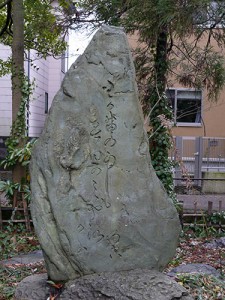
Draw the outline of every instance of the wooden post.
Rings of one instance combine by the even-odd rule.
[[[208,215],[211,216],[212,215],[213,203],[212,201],[208,201]],[[208,225],[211,226],[211,220]]]
[[[0,202],[0,230],[2,230],[2,224],[3,226],[2,217],[2,212],[1,203],[1,199]]]
[[[221,213],[222,209],[222,200],[219,200],[219,213]]]
[[[197,215],[197,201],[194,201],[194,216],[195,214],[194,221],[194,228],[196,226],[197,220],[196,213]]]
[[[24,214],[24,216],[26,228],[29,231],[31,231],[30,220],[30,218],[28,210],[27,201],[24,197],[24,193],[22,193],[22,199]]]
[[[223,212],[222,211],[222,200],[219,200],[219,213]],[[219,225],[218,223],[219,227],[219,231],[218,231],[220,235],[221,231],[221,218],[219,221]]]
[[[177,161],[182,160],[183,148],[183,138],[179,136],[176,136],[175,141],[175,147],[176,147],[174,160]],[[177,178],[178,180],[175,180],[174,185],[176,186],[181,185],[181,180],[179,180],[180,179],[182,178],[182,174],[180,166],[176,164],[175,169],[175,178]]]
[[[211,215],[212,214],[213,202],[212,201],[208,201],[208,214]]]
[[[203,141],[202,137],[196,137],[195,142],[195,151],[196,151],[194,155],[195,155],[194,175],[194,178],[201,179],[202,177],[202,168],[203,150]],[[201,186],[202,183],[201,180],[195,180],[194,183],[197,186]]]
[[[18,190],[14,191],[13,198],[13,208],[14,208],[18,206],[18,201],[17,196],[18,198],[18,192],[16,191]]]

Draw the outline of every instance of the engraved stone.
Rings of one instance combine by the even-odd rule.
[[[162,269],[174,255],[180,228],[176,210],[168,197],[151,166],[147,136],[143,128],[143,118],[138,99],[134,68],[126,36],[121,28],[103,26],[96,33],[83,55],[78,58],[67,73],[61,87],[54,100],[42,134],[34,148],[31,165],[31,177],[32,199],[31,208],[34,225],[42,247],[49,277],[53,280],[65,281],[89,274],[109,271],[109,272],[142,268]]]

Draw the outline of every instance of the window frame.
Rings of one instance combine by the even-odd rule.
[[[174,125],[178,127],[200,127],[202,126],[202,122],[203,104],[203,92],[201,89],[185,88],[177,88],[171,87],[173,88],[167,88],[166,91],[166,95],[167,95],[167,91],[174,91],[174,108],[172,108],[173,110],[174,121]],[[200,102],[201,100],[200,117],[200,122],[181,122],[177,121],[177,103],[178,99],[177,97],[178,91],[185,92],[185,91],[190,92],[196,92],[201,93]],[[167,96],[168,100],[170,100],[171,99]]]

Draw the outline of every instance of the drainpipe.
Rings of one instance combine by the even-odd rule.
[[[30,103],[29,105],[30,99],[30,95],[28,95],[27,103],[26,118],[26,124],[27,128],[26,133],[27,131],[27,136],[29,136],[29,113]],[[30,49],[28,49],[28,63],[27,67],[28,65],[27,73],[28,81],[28,85],[30,85],[30,68],[31,64],[29,63],[31,63],[30,54]]]

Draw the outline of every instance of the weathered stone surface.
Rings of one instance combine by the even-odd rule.
[[[20,264],[24,264],[24,265],[28,264],[32,264],[39,263],[44,261],[43,255],[41,250],[37,250],[30,253],[24,254],[10,258],[9,259],[0,261],[0,265],[7,265]]]
[[[14,298],[20,300],[36,300],[47,299],[47,298],[50,294],[50,289],[48,285],[47,284],[47,274],[40,274],[36,275],[32,275],[27,277],[20,282],[16,289],[15,293]]]
[[[177,267],[172,269],[168,274],[170,276],[176,276],[176,274],[181,273],[193,273],[210,275],[215,277],[220,278],[221,276],[220,272],[218,271],[213,267],[209,265],[205,264],[197,263],[192,263],[194,264],[180,265]]]
[[[151,270],[136,270],[134,271],[127,271],[112,273],[107,273],[88,275],[73,281],[69,281],[62,292],[57,298],[60,300],[77,300],[82,299],[91,300],[96,299],[101,300],[105,299],[128,300],[170,300],[174,299],[181,300],[194,300],[183,287],[167,276],[156,271]],[[15,300],[35,300],[46,299],[50,296],[50,291],[46,283],[47,275],[36,275],[34,276],[29,276],[21,282],[17,288],[15,295]],[[52,295],[56,295],[57,291],[52,291]]]
[[[212,249],[221,248],[225,248],[225,237],[221,237],[221,238],[216,239],[210,242],[205,243],[204,246],[207,248]]]
[[[69,280],[83,275],[108,271],[129,270],[139,268],[163,268],[175,253],[180,227],[176,210],[162,187],[151,166],[148,148],[148,141],[143,126],[143,118],[139,104],[133,64],[126,37],[122,29],[103,26],[96,34],[83,54],[72,66],[66,75],[61,88],[54,99],[43,133],[36,144],[33,152],[31,166],[31,177],[32,199],[31,208],[33,220],[43,251],[49,276],[53,280]]]

